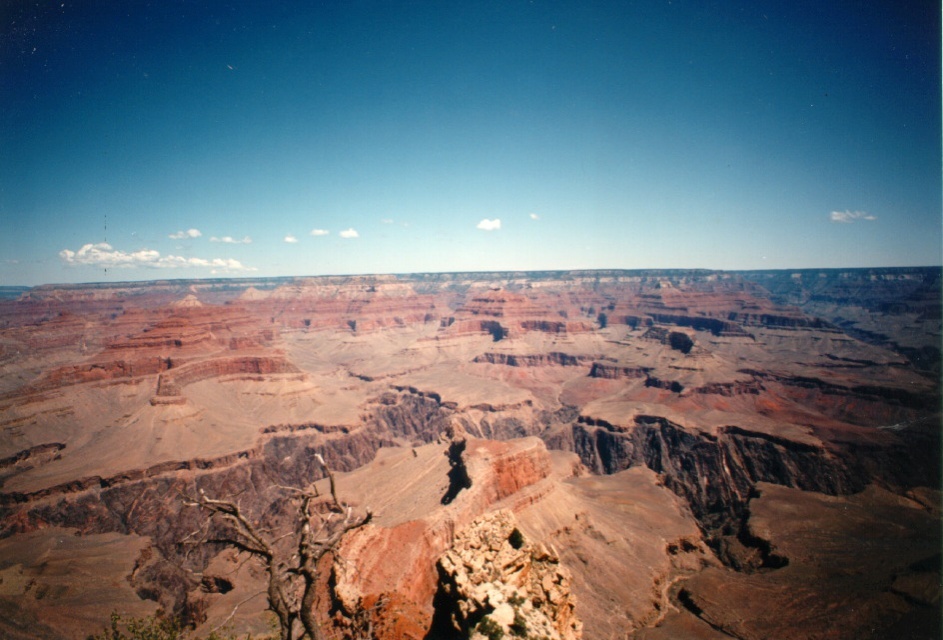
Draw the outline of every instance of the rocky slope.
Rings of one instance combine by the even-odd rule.
[[[508,511],[497,511],[480,518],[463,530],[446,553],[438,560],[439,575],[438,610],[442,619],[441,626],[435,627],[438,637],[456,637],[487,638],[500,632],[505,635],[533,636],[555,640],[576,640],[582,637],[582,624],[576,616],[569,571],[561,565],[559,557],[544,544],[529,542],[520,530],[512,513]]]
[[[814,273],[670,271],[460,274],[39,287],[0,305],[0,636],[78,638],[98,630],[113,606],[140,615],[159,607],[179,613],[205,633],[227,619],[246,631],[265,631],[259,567],[215,546],[184,550],[179,543],[202,522],[179,498],[187,490],[233,497],[269,531],[292,531],[289,488],[323,481],[316,453],[338,472],[338,491],[358,509],[372,508],[375,521],[352,535],[322,569],[318,615],[339,634],[394,638],[527,630],[550,637],[688,637],[918,637],[939,614],[939,385],[930,338],[940,339],[939,268]],[[67,552],[83,570],[75,579],[61,569]],[[117,549],[114,563],[94,563],[102,549]],[[87,581],[100,585],[98,597],[81,586]]]

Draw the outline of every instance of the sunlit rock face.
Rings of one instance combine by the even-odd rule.
[[[576,616],[574,598],[571,592],[571,576],[556,554],[543,543],[530,543],[518,527],[513,514],[508,511],[496,511],[476,520],[459,534],[452,546],[438,561],[440,613],[450,611],[451,630],[443,624],[439,634],[444,636],[465,637],[488,637],[498,628],[507,635],[546,637],[558,640],[576,640],[582,637],[582,624]]]
[[[315,482],[328,493],[316,453],[337,473],[338,492],[356,509],[372,509],[374,521],[349,536],[322,566],[316,615],[339,637],[425,638],[526,629],[545,637],[784,637],[917,637],[939,619],[940,269],[888,269],[815,272],[612,271],[227,280],[33,288],[0,307],[0,637],[71,638],[98,632],[114,608],[141,616],[163,607],[206,634],[224,621],[254,635],[267,631],[261,566],[217,545],[190,550],[179,543],[201,526],[200,513],[184,508],[180,495],[195,489],[234,500],[274,537],[294,529],[291,488]]]

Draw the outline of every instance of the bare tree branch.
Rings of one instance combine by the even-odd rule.
[[[335,478],[332,472],[326,464],[322,456],[318,452],[314,455],[326,473],[329,480],[329,484],[331,493],[335,506],[342,508],[336,494],[336,487]]]
[[[233,617],[241,606],[247,602],[257,597],[266,593],[265,591],[259,591],[249,596],[236,604],[228,616],[219,624],[210,631],[210,636],[226,625]]]
[[[184,537],[180,544],[193,547],[205,544],[224,545],[246,553],[262,562],[268,576],[267,596],[269,607],[276,615],[279,621],[281,640],[294,640],[297,622],[302,626],[301,636],[313,640],[321,640],[322,636],[315,614],[320,561],[324,555],[334,550],[348,533],[371,522],[372,514],[369,510],[355,518],[351,507],[342,503],[337,496],[335,478],[320,454],[314,454],[329,480],[332,503],[324,503],[314,483],[305,489],[275,485],[279,489],[289,491],[299,502],[295,516],[296,524],[293,531],[273,538],[270,531],[252,523],[238,502],[208,497],[202,489],[195,495],[181,493],[183,504],[208,512],[208,517],[201,527]],[[280,543],[293,535],[296,540],[288,552]],[[211,523],[216,523],[216,531],[211,530]]]

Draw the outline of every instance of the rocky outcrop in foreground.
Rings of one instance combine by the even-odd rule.
[[[574,640],[582,638],[582,624],[575,614],[575,600],[570,592],[571,577],[555,552],[544,544],[529,542],[518,527],[514,515],[509,511],[503,510],[485,515],[465,529],[456,539],[451,549],[440,558],[438,565],[440,579],[437,599],[440,618],[449,613],[449,620],[439,620],[439,628],[433,627],[438,637],[470,637],[474,639],[510,636],[548,638],[555,640]]]

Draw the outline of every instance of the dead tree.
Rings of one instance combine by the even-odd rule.
[[[319,453],[315,456],[329,478],[331,497],[321,496],[313,483],[305,490],[288,487],[277,487],[293,493],[298,505],[294,530],[281,535],[276,535],[252,523],[236,501],[208,497],[201,488],[195,495],[183,494],[184,504],[208,512],[209,516],[200,529],[188,535],[180,544],[192,546],[212,544],[230,547],[261,560],[268,578],[267,595],[269,607],[278,618],[281,640],[294,640],[298,622],[302,631],[298,638],[321,640],[322,636],[314,611],[319,573],[318,564],[322,557],[336,548],[347,533],[368,523],[373,516],[369,510],[356,517],[352,508],[338,500],[334,476]]]

